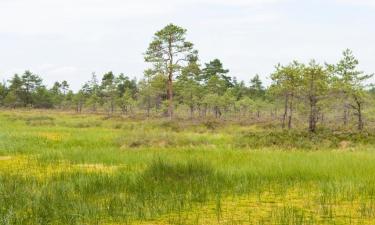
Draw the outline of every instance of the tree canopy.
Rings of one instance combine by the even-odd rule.
[[[293,61],[285,65],[277,64],[270,76],[271,83],[267,86],[263,83],[265,75],[248,76],[247,82],[237,80],[221,60],[216,58],[204,63],[198,58],[198,52],[192,43],[186,40],[187,30],[174,24],[170,24],[155,33],[144,55],[144,59],[150,66],[145,70],[142,78],[137,80],[123,73],[116,74],[110,71],[98,77],[94,72],[81,89],[73,91],[66,80],[56,81],[49,89],[39,75],[26,70],[22,75],[14,74],[12,78],[0,84],[0,107],[16,108],[20,107],[43,108],[50,108],[91,112],[95,113],[102,112],[112,115],[118,113],[129,116],[142,115],[147,117],[158,116],[167,116],[171,119],[175,117],[181,118],[185,116],[194,119],[214,118],[225,120],[233,119],[274,123],[285,129],[291,129],[305,124],[309,131],[316,132],[321,127],[330,126],[335,129],[341,126],[347,129],[354,125],[359,130],[363,130],[369,118],[368,110],[375,101],[374,88],[370,90],[369,79],[373,76],[358,69],[359,61],[350,49],[346,49],[338,62],[321,64],[313,60],[308,63]]]

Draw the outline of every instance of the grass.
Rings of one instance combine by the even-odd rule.
[[[109,118],[99,115],[78,115],[49,111],[5,111],[0,113],[0,224],[159,224],[332,224],[375,224],[375,157],[373,144],[375,139],[372,133],[353,134],[322,130],[321,135],[310,135],[302,131],[283,132],[278,130],[270,132],[261,126],[253,125],[249,126],[231,123],[181,121],[177,122],[154,120],[147,121],[133,120],[119,117]]]

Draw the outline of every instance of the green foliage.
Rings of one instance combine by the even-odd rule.
[[[123,94],[123,95],[117,98],[117,104],[120,106],[123,113],[128,114],[128,113],[133,111],[133,107],[135,106],[135,100],[133,98],[133,93],[129,90],[127,88]]]
[[[203,87],[199,84],[201,71],[199,64],[195,61],[191,61],[182,71],[180,76],[177,77],[178,79],[175,85],[176,92],[178,96],[181,103],[187,105],[190,109],[190,116],[193,117],[194,110],[196,109],[201,102],[200,101],[203,95]]]
[[[301,80],[303,65],[296,61],[295,61],[290,64],[286,66],[278,65],[276,67],[276,72],[271,75],[271,78],[273,82],[273,84],[271,87],[271,91],[276,94],[279,94],[283,96],[288,95],[293,95],[297,93],[302,81]]]
[[[205,64],[205,69],[204,67],[202,77],[208,84],[211,79],[218,80],[219,80],[223,82],[225,88],[228,88],[233,86],[232,82],[232,78],[226,75],[229,73],[229,70],[223,68],[223,66],[222,62],[218,59],[214,59],[213,61],[209,61],[211,62]]]
[[[364,72],[356,70],[360,62],[354,57],[352,50],[347,49],[343,53],[343,58],[335,65],[327,65],[329,69],[333,75],[332,81],[333,85],[333,90],[339,94],[341,94],[340,98],[344,98],[344,107],[345,109],[344,122],[346,125],[347,109],[348,105],[354,110],[356,115],[358,119],[358,129],[363,130],[364,123],[363,122],[363,107],[367,100],[367,92],[365,89],[365,82],[374,75],[365,75]]]
[[[167,116],[171,119],[205,120],[212,117],[223,120],[235,120],[249,124],[272,123],[273,127],[280,124],[283,129],[299,128],[306,125],[311,133],[320,128],[330,126],[331,129],[341,128],[345,130],[352,129],[355,122],[359,131],[365,130],[365,125],[372,125],[374,117],[370,105],[374,103],[373,90],[369,89],[368,81],[372,76],[358,70],[359,60],[355,58],[352,51],[348,49],[343,52],[343,58],[335,64],[322,65],[313,60],[306,64],[295,61],[285,65],[278,64],[270,77],[272,82],[270,86],[265,86],[257,73],[248,84],[233,77],[220,60],[216,58],[206,63],[201,63],[193,44],[186,40],[187,30],[174,24],[169,24],[162,29],[156,32],[144,55],[144,60],[152,65],[144,73],[144,77],[138,81],[130,78],[123,73],[115,74],[111,71],[103,74],[101,80],[93,73],[92,78],[76,91],[70,90],[67,81],[58,81],[49,89],[44,86],[40,77],[27,70],[20,76],[16,74],[7,82],[0,85],[0,106],[12,108],[26,107],[31,108],[52,108],[80,112],[105,113],[113,117],[124,115],[134,118],[147,118]]]
[[[161,30],[155,33],[154,40],[150,44],[145,54],[145,58],[146,62],[156,63],[158,65],[164,63],[166,60],[170,63],[166,69],[165,74],[173,73],[181,66],[177,63],[179,59],[185,59],[187,60],[193,58],[195,53],[196,53],[193,49],[193,44],[185,40],[185,37],[187,30],[173,24],[169,24]],[[170,61],[174,59],[170,58],[175,56],[175,61]]]
[[[145,54],[145,61],[148,62],[153,63],[155,70],[166,76],[167,80],[167,89],[168,107],[168,114],[171,119],[173,115],[174,104],[173,101],[173,83],[174,77],[183,67],[183,62],[186,62],[194,60],[197,58],[197,51],[193,49],[193,44],[185,39],[186,34],[186,30],[180,27],[173,24],[169,24],[161,30],[155,33],[153,41],[150,44]]]
[[[262,98],[264,97],[266,92],[265,93],[265,88],[264,88],[261,80],[260,79],[259,75],[257,74],[250,80],[250,84],[249,88],[250,96],[254,98]]]
[[[335,149],[352,147],[354,145],[365,145],[375,143],[375,137],[373,133],[362,133],[340,132],[333,132],[325,130],[321,130],[315,134],[304,131],[290,131],[284,132],[280,131],[258,132],[245,132],[237,137],[235,142],[237,147],[259,148],[270,147],[294,150],[293,149],[315,150],[330,149]]]
[[[22,101],[21,100],[17,94],[15,90],[10,90],[5,97],[3,102],[4,106],[10,107],[11,108],[15,108],[23,105]]]
[[[8,90],[6,86],[6,85],[5,81],[4,83],[0,83],[0,105],[4,105],[4,100],[6,97],[8,93]]]
[[[302,89],[306,91],[304,91],[303,95],[306,100],[309,110],[309,132],[315,132],[318,121],[318,117],[321,110],[321,106],[320,103],[323,98],[325,98],[329,89],[330,74],[321,66],[314,61],[311,61],[308,66],[304,68],[303,72],[302,83]]]

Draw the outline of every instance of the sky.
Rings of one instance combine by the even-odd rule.
[[[0,0],[0,80],[7,80],[16,73],[22,73],[26,70],[30,70],[43,78],[46,84],[51,85],[55,81],[68,80],[73,90],[78,90],[91,76],[94,71],[99,77],[109,70],[117,74],[123,73],[130,77],[142,78],[143,71],[149,66],[144,61],[143,56],[154,33],[171,22],[187,29],[187,40],[193,42],[199,51],[200,61],[203,64],[218,57],[230,71],[230,75],[247,82],[258,73],[266,85],[270,83],[269,77],[277,63],[286,64],[295,59],[305,63],[314,58],[319,62],[334,63],[340,59],[342,51],[347,48],[352,49],[360,62],[360,69],[368,73],[375,73],[375,0],[136,0],[132,1],[126,0]]]

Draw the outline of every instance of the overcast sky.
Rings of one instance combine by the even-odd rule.
[[[57,80],[67,80],[75,91],[90,78],[92,71],[100,75],[107,71],[126,74],[131,77],[142,77],[142,72],[148,66],[143,61],[143,55],[154,33],[169,23],[174,23],[188,29],[188,40],[194,43],[200,54],[201,63],[217,58],[221,59],[225,67],[229,69],[231,76],[247,81],[257,72],[266,82],[276,63],[287,63],[292,60],[297,59],[306,62],[310,59],[314,58],[321,62],[334,62],[339,59],[342,51],[346,48],[352,49],[361,62],[361,69],[369,73],[375,72],[375,0],[157,0],[0,0],[0,78],[4,81],[15,73],[22,73],[26,68],[41,76],[48,85]]]

